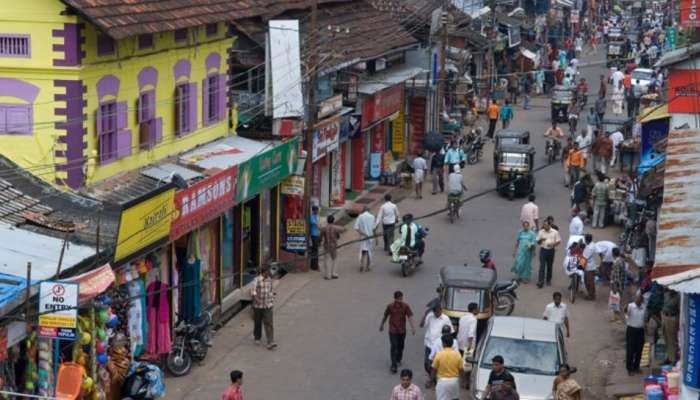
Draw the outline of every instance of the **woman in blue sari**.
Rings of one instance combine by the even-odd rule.
[[[528,221],[522,221],[522,229],[518,232],[513,257],[514,255],[514,261],[511,270],[516,276],[516,279],[520,282],[528,283],[531,277],[531,261],[535,250],[536,240],[536,233],[530,229],[530,225]]]

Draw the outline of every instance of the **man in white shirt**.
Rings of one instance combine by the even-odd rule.
[[[613,88],[618,88],[620,83],[624,80],[624,73],[618,69],[615,69],[611,76],[611,80],[613,84]]]
[[[355,223],[354,228],[358,233],[362,240],[360,243],[360,273],[365,270],[370,271],[373,245],[374,241],[373,237],[376,224],[375,222],[375,218],[369,211],[368,207],[364,205],[362,214],[359,215]],[[365,257],[367,259],[365,268]]]
[[[466,353],[473,352],[476,342],[476,336],[477,320],[476,315],[478,312],[478,303],[470,303],[468,306],[468,312],[463,316],[459,320],[457,339],[458,344],[460,349]]]
[[[399,219],[400,214],[397,206],[393,203],[391,194],[387,194],[384,196],[385,202],[380,208],[375,223],[375,230],[380,223],[382,224],[383,232],[384,250],[391,256],[390,246],[394,241],[394,234],[395,226]]]
[[[613,155],[611,159],[610,166],[610,167],[614,167],[617,161],[619,153],[619,145],[624,141],[624,137],[622,133],[619,130],[614,132],[610,135],[610,139],[613,143]]]
[[[604,240],[596,242],[596,252],[602,256],[602,260],[600,266],[599,277],[604,280],[608,281],[614,258],[612,253],[613,249],[619,247],[613,242]]]
[[[420,153],[413,160],[412,166],[414,170],[414,180],[416,196],[417,200],[422,198],[422,184],[424,180],[427,169],[427,163]]]
[[[583,222],[578,213],[576,208],[572,210],[572,218],[569,227],[569,235],[577,235],[579,236],[584,234],[584,226]]]
[[[567,306],[561,302],[562,296],[560,292],[555,292],[553,295],[553,302],[548,304],[545,308],[543,315],[543,319],[562,325],[566,326],[566,337],[570,337],[569,315]]]
[[[434,306],[432,312],[427,315],[420,325],[421,328],[424,327],[426,328],[424,340],[425,353],[424,356],[424,368],[430,377],[432,370],[432,364],[430,361],[429,357],[431,353],[431,346],[434,341],[441,338],[442,334],[442,330],[445,325],[450,325],[450,332],[453,332],[452,324],[448,316],[442,313],[442,308],[439,304]]]
[[[641,357],[644,345],[645,332],[644,328],[645,324],[645,320],[646,308],[644,304],[642,295],[638,295],[633,303],[626,305],[624,310],[626,318],[626,368],[630,376],[640,371],[640,365]]]
[[[582,130],[580,134],[576,138],[575,140],[579,147],[583,152],[584,159],[586,160],[586,165],[590,164],[588,163],[591,151],[592,139],[592,135],[588,133],[588,130]]]
[[[596,244],[593,240],[591,233],[584,236],[586,246],[583,251],[583,256],[586,260],[586,264],[584,270],[584,281],[587,292],[586,300],[595,300],[596,293],[595,290],[595,275],[598,269],[599,261],[599,255]]]
[[[430,348],[431,350],[428,358],[432,364],[432,362],[436,354],[444,349],[442,341],[442,335],[451,335],[453,329],[451,324],[443,325],[442,329],[441,336],[434,340],[431,344]],[[458,352],[460,351],[459,346],[457,340],[453,340],[452,349]]]
[[[537,231],[539,230],[539,208],[534,202],[536,198],[532,193],[528,198],[528,203],[524,204],[521,209],[520,220],[521,222],[526,221],[530,223],[530,229]]]

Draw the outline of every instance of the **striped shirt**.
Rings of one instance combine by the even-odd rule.
[[[412,384],[407,388],[404,388],[401,384],[395,386],[392,392],[391,400],[423,400],[423,396],[421,391],[416,384]]]
[[[274,294],[272,277],[265,278],[265,277],[261,275],[255,278],[251,294],[254,308],[261,308],[263,309],[272,308],[274,304]]]

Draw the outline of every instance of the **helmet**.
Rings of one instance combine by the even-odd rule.
[[[487,249],[481,249],[479,253],[479,257],[481,262],[485,262],[489,260],[491,257],[491,251]]]

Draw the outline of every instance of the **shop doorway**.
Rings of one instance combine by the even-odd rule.
[[[241,236],[243,268],[243,287],[254,279],[257,274],[257,268],[260,263],[260,205],[260,199],[258,195],[243,204],[242,217]]]

